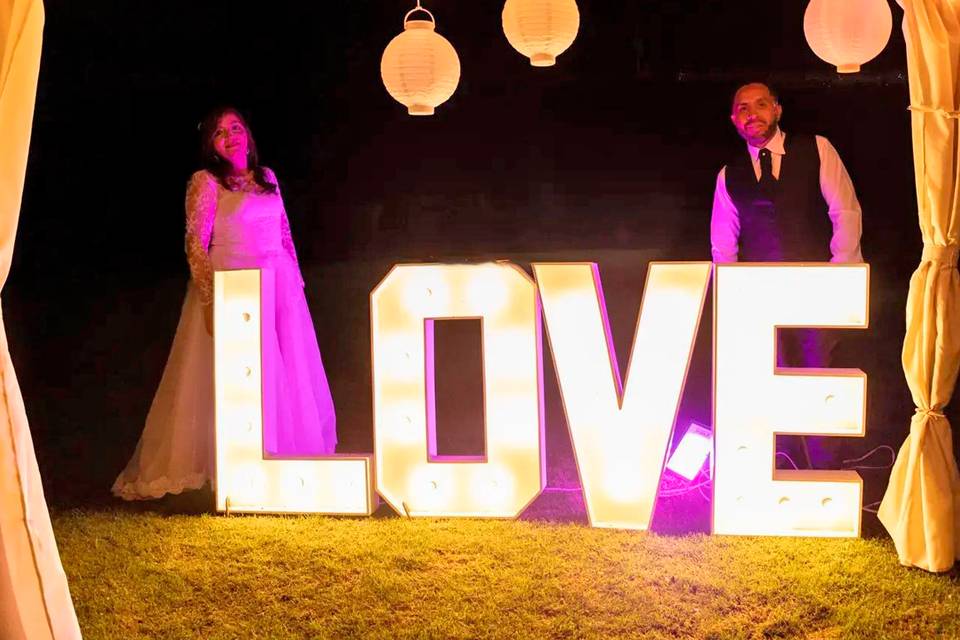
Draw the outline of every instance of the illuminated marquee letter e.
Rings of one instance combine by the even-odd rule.
[[[862,371],[833,369],[781,369],[776,367],[777,327],[828,327],[867,328],[869,270],[866,264],[833,265],[733,264],[716,266],[715,295],[715,454],[713,530],[721,534],[843,537],[859,535],[862,483],[856,471],[774,470],[775,434],[796,434],[862,436],[864,432],[866,377]]]

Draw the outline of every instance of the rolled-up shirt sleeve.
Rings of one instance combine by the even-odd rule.
[[[717,263],[734,262],[738,260],[739,215],[736,207],[730,197],[726,187],[724,166],[718,174],[715,189],[711,220],[711,249],[713,261]]]
[[[861,242],[862,226],[862,211],[851,180],[837,152],[831,143],[824,137],[816,136],[816,142],[820,159],[820,184],[821,192],[829,208],[828,212],[833,228],[832,238],[830,242],[831,262],[844,263],[862,262]]]

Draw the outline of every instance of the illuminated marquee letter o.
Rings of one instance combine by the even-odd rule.
[[[371,293],[371,332],[374,408],[375,472],[378,493],[398,512],[413,516],[458,516],[515,517],[542,491],[546,477],[543,444],[540,313],[534,282],[522,271],[509,263],[469,265],[397,265]],[[435,433],[432,379],[433,351],[433,319],[476,318],[481,319],[486,456],[484,460],[441,461],[431,456],[430,433]]]

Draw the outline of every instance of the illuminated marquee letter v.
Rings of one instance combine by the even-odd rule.
[[[593,526],[647,529],[653,512],[659,481],[702,311],[712,263],[650,263],[625,383],[622,387],[603,298],[599,274],[596,263],[533,264],[543,306],[551,348],[590,521]]]

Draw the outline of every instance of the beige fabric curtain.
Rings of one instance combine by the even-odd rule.
[[[2,321],[0,316],[0,637],[4,640],[59,640],[80,638],[80,632],[57,549],[44,497],[25,411],[10,356]],[[41,50],[44,11],[41,0],[0,0],[0,170],[0,287],[4,283],[9,272],[21,201],[36,93]]]
[[[917,409],[911,423],[910,432],[897,457],[878,516],[894,540],[901,564],[938,572],[948,570],[960,556],[960,478],[952,446],[951,425],[942,412],[953,392],[960,367],[960,276],[957,265],[960,236],[960,79],[960,0],[898,0],[904,10],[903,28],[906,40],[912,117],[912,134],[919,219],[924,248],[920,264],[911,279],[906,314],[907,326],[902,355],[903,369]]]

